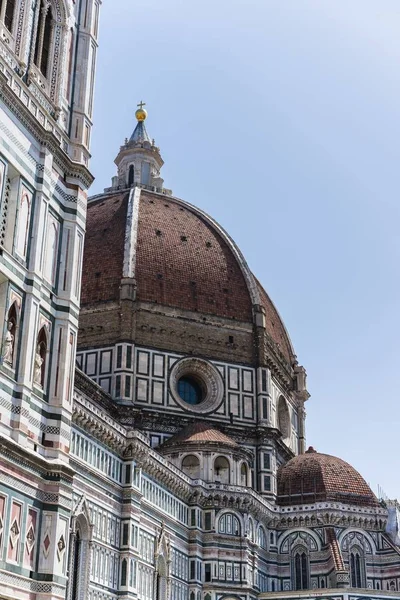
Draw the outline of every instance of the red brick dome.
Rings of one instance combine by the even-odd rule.
[[[288,334],[271,300],[252,274],[238,248],[224,230],[204,212],[177,198],[142,190],[135,215],[128,217],[131,190],[106,193],[91,199],[88,204],[87,217],[87,229],[84,253],[81,304],[83,308],[92,307],[101,303],[114,303],[119,301],[121,283],[129,242],[135,246],[130,259],[134,264],[134,275],[137,301],[180,309],[253,324],[255,308],[263,307],[266,318],[266,331],[275,345],[288,363],[293,363],[294,354]],[[131,220],[135,229],[135,235],[128,241],[127,229]]]
[[[325,454],[318,453],[311,446],[305,454],[296,456],[278,469],[278,491],[277,500],[278,504],[287,506],[291,505],[308,504],[316,502],[330,501],[363,506],[376,506],[378,501],[368,485],[360,474],[350,465],[342,459]]]

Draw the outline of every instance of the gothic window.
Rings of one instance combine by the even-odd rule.
[[[229,461],[224,457],[220,456],[215,459],[214,464],[215,482],[229,484],[230,480],[230,468]]]
[[[35,353],[34,366],[34,382],[44,388],[46,368],[48,343],[46,328],[43,326],[39,332],[37,339],[37,344]]]
[[[200,475],[200,463],[199,458],[194,455],[188,455],[183,458],[182,463],[182,471],[187,475],[193,479],[197,479]]]
[[[129,187],[133,185],[134,181],[134,165],[130,165],[129,169],[128,178],[128,185]]]
[[[309,589],[309,565],[308,554],[306,548],[302,547],[298,547],[293,554],[293,577],[294,589],[296,590]]]
[[[89,571],[88,566],[90,558],[90,549],[89,545],[91,533],[91,529],[88,518],[87,510],[86,512],[73,517],[71,525],[72,530],[70,538],[68,566],[67,589],[66,597],[70,600],[76,600],[87,597]]]
[[[350,552],[349,560],[350,564],[350,571],[351,587],[358,588],[364,587],[364,564],[363,553],[359,547],[353,547]]]
[[[25,189],[23,189],[20,200],[18,214],[18,219],[16,236],[15,249],[19,256],[26,259],[27,249],[31,207],[31,198]]]
[[[241,534],[241,529],[239,520],[234,514],[230,513],[226,513],[219,518],[218,525],[218,532],[229,535],[240,536]]]
[[[0,5],[0,18],[10,33],[14,32],[13,31],[14,19],[16,0],[1,0]]]
[[[53,23],[52,6],[45,0],[41,0],[40,16],[37,31],[34,60],[35,64],[44,76],[47,78],[50,59],[50,55],[52,38]]]

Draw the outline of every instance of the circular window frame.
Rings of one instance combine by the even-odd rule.
[[[210,363],[202,359],[188,357],[181,359],[174,364],[170,373],[170,392],[176,403],[187,412],[204,415],[216,411],[222,403],[224,395],[224,385],[222,377],[218,370]],[[185,402],[180,396],[178,390],[178,381],[184,376],[191,377],[200,382],[201,387],[204,389],[204,399],[198,404],[190,404]]]

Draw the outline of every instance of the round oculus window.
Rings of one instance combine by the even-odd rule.
[[[204,399],[205,395],[205,391],[200,381],[189,375],[187,375],[182,377],[178,380],[177,385],[178,393],[182,400],[188,404],[195,405],[200,404]]]
[[[204,360],[189,357],[182,359],[175,363],[171,371],[170,378],[170,391],[177,404],[187,411],[202,414],[206,414],[214,411],[218,408],[222,401],[224,388],[222,378],[218,370],[210,363]]]

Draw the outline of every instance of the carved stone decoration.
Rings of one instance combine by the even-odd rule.
[[[36,539],[35,537],[34,530],[32,524],[31,524],[28,531],[26,535],[26,544],[29,555],[30,554],[35,544]]]
[[[7,328],[6,333],[4,338],[2,356],[3,362],[9,365],[13,365],[14,343],[15,337],[13,333],[14,327],[15,329],[15,324],[10,320],[7,324]]]
[[[60,563],[61,561],[66,548],[65,538],[64,540],[64,535],[62,534],[59,539],[57,543],[57,558]]]
[[[224,384],[221,376],[218,370],[209,362],[201,359],[188,357],[180,360],[174,364],[170,374],[170,393],[177,404],[186,411],[203,415],[216,411],[219,407],[223,400],[224,394]],[[178,392],[178,382],[183,377],[192,377],[200,382],[204,392],[204,398],[199,404],[188,404],[181,398]]]
[[[10,542],[13,548],[14,548],[16,544],[18,541],[20,532],[18,524],[16,520],[14,520],[11,526],[10,531]]]

